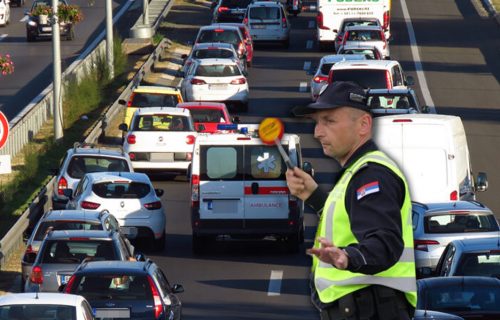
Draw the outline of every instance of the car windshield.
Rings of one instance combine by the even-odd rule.
[[[72,158],[68,166],[67,172],[70,177],[76,179],[81,179],[86,173],[99,172],[117,172],[121,171],[128,172],[130,171],[127,161],[124,159],[110,157],[98,156],[99,157],[93,156],[80,155],[72,157]]]
[[[239,68],[235,65],[224,65],[199,65],[195,72],[195,76],[210,77],[224,77],[237,76],[241,75]]]
[[[229,43],[234,45],[232,46],[238,45],[240,41],[238,34],[236,30],[215,29],[213,30],[206,30],[202,31],[197,42],[202,43],[212,42],[216,42]]]
[[[253,1],[251,0],[222,0],[221,5],[222,7],[235,8],[245,8]]]
[[[180,102],[177,94],[148,93],[141,93],[137,92],[133,94],[131,101],[131,106],[140,108],[153,107],[174,107]]]
[[[375,89],[380,88],[387,88],[386,70],[360,69],[347,69],[343,70],[333,70],[333,81],[351,81],[359,83],[362,87]]]
[[[235,58],[235,54],[232,50],[222,49],[217,49],[213,48],[215,49],[200,49],[196,50],[193,54],[193,58],[199,59],[212,58]]]
[[[352,30],[348,32],[347,42],[348,41],[378,41],[382,40],[382,32],[378,31],[366,30]]]
[[[144,183],[136,182],[104,182],[100,183],[97,183],[92,186],[92,191],[98,196],[102,198],[121,198],[138,199],[143,198],[149,194],[151,189],[149,185]]]
[[[55,221],[47,221],[41,222],[39,227],[37,229],[34,239],[36,241],[42,241],[49,227],[50,227],[54,230],[103,230],[102,224],[96,221],[95,222],[85,221],[78,221],[74,220],[70,221],[62,220],[57,220]]]
[[[48,319],[61,320],[76,320],[76,307],[68,305],[46,304],[17,304],[15,305],[6,305],[0,306],[0,319],[5,319],[14,320],[19,319],[42,320]]]
[[[275,6],[271,7],[255,7],[251,8],[249,15],[250,19],[265,20],[279,20],[280,18],[280,12],[279,7],[273,7]]]
[[[476,214],[472,212],[468,214],[455,214],[452,212],[446,214],[430,215],[424,217],[424,227],[425,233],[433,234],[446,233],[482,232],[487,232],[498,231],[498,225],[493,214]]]
[[[72,293],[85,296],[89,300],[128,300],[132,301],[137,300],[152,300],[153,297],[147,277],[143,275],[133,275],[117,274],[115,275],[90,275],[80,277],[72,287]]]
[[[152,115],[144,115],[137,117],[134,121],[133,130],[138,131],[192,131],[193,129],[188,117],[184,116],[175,116],[167,114],[156,114]]]
[[[110,240],[99,240],[85,239],[83,237],[78,240],[46,240],[47,242],[43,248],[42,257],[40,262],[46,264],[80,264],[84,259],[99,260],[118,260],[118,257],[113,246],[113,242]]]

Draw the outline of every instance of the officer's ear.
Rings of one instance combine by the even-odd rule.
[[[363,115],[358,119],[359,123],[359,128],[360,132],[359,132],[361,136],[364,136],[371,135],[372,129],[372,116],[368,113],[367,112],[363,112]]]

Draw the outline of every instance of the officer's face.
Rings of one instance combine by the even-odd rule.
[[[332,109],[315,112],[311,117],[316,122],[314,134],[321,144],[325,155],[335,158],[343,166],[355,150],[367,140],[364,138],[366,122],[366,117],[370,118],[370,128],[371,126],[371,117],[362,111],[353,108],[345,107]]]

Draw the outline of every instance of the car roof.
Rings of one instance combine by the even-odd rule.
[[[54,240],[62,239],[77,238],[82,238],[103,239],[110,239],[115,236],[116,232],[104,230],[55,230],[47,234],[49,235],[47,239]]]
[[[487,207],[481,203],[476,201],[454,201],[450,202],[426,203],[425,204],[416,202],[412,204],[422,207],[426,210],[426,214],[444,211],[457,210],[483,211],[490,212],[492,211]]]
[[[147,267],[153,263],[151,260],[141,261],[132,261],[110,260],[106,260],[104,261],[90,261],[82,263],[78,269],[76,273],[96,273],[101,274],[108,273],[121,273],[123,274],[128,272],[141,273],[147,273]]]
[[[352,60],[366,60],[366,59],[365,55],[361,54],[334,54],[330,55],[326,55],[321,58],[321,63],[336,63],[341,61]]]
[[[358,17],[347,17],[343,19],[343,22],[360,21],[371,21],[369,22],[375,21],[379,22],[378,18],[374,17],[362,17],[356,16]]]
[[[74,210],[67,209],[69,210],[53,210],[49,211],[44,215],[43,219],[44,221],[67,220],[72,220],[93,221],[100,221],[100,217],[106,212],[101,211],[87,210],[76,209]]]
[[[500,232],[499,235],[489,237],[481,238],[458,239],[452,241],[456,247],[460,247],[462,251],[483,251],[496,250],[500,250]]]
[[[400,64],[394,60],[369,60],[357,61],[353,61],[345,60],[347,61],[342,61],[332,66],[332,69],[338,69],[336,70],[345,69],[368,69],[385,70],[391,67],[396,64]]]
[[[194,44],[192,51],[193,49],[193,51],[197,49],[206,49],[212,47],[227,49],[231,49],[234,50],[234,48],[232,44],[223,42],[204,42],[202,43],[198,43]]]
[[[410,88],[399,88],[397,89],[370,89],[367,91],[367,95],[374,94],[383,94],[392,95],[390,94],[398,95],[409,94],[414,93],[414,90]]]
[[[202,59],[198,60],[199,65],[237,65],[236,61],[234,59],[226,58],[209,58],[205,59]]]
[[[276,1],[254,1],[248,6],[280,6],[280,7],[282,6],[280,2]]]
[[[346,32],[349,31],[363,30],[376,31],[381,31],[383,30],[381,26],[374,26],[360,25],[357,25],[353,26],[347,26],[345,29]]]
[[[120,150],[112,149],[101,148],[85,147],[78,147],[69,149],[73,154],[74,155],[85,155],[100,156],[98,155],[105,156],[118,157],[122,158],[126,155]]]
[[[74,306],[80,305],[85,298],[79,295],[62,293],[40,292],[37,293],[33,292],[31,293],[13,293],[0,296],[0,305],[35,305],[46,304]]]
[[[230,30],[240,32],[239,28],[236,26],[231,25],[227,25],[215,23],[216,24],[207,25],[200,27],[200,31],[209,30],[221,29],[226,30]]]
[[[177,104],[177,108],[198,109],[223,109],[227,107],[224,103],[214,102],[206,102],[200,101],[198,102],[185,102]]]
[[[435,277],[419,279],[417,280],[417,284],[422,285],[429,288],[446,287],[452,286],[459,287],[467,287],[490,286],[500,286],[500,280],[494,277],[474,276],[452,276],[448,277]]]
[[[134,113],[138,116],[143,115],[164,114],[180,116],[190,116],[190,112],[176,107],[149,107],[147,108],[140,108]]]
[[[179,94],[180,90],[179,89],[175,87],[165,86],[146,86],[140,85],[142,86],[138,86],[132,91],[135,93],[155,93],[174,94]]]
[[[91,173],[87,173],[86,176],[93,182],[91,183],[96,183],[108,181],[124,181],[131,182],[129,181],[140,182],[149,184],[151,183],[149,177],[145,173],[135,172],[95,172]]]

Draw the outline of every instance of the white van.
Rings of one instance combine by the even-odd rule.
[[[265,145],[255,133],[229,133],[199,134],[194,147],[190,181],[192,194],[191,201],[192,236],[193,252],[197,253],[202,252],[206,243],[220,236],[229,236],[236,239],[242,238],[259,239],[270,236],[284,241],[290,252],[297,252],[304,238],[303,214],[304,206],[302,201],[291,195],[287,186],[285,175],[287,168],[276,146]],[[281,141],[293,164],[303,168],[299,135],[285,133]],[[239,125],[240,130],[246,131],[244,125]],[[304,166],[311,165],[304,162]]]
[[[468,146],[464,129],[461,119],[455,116],[432,114],[408,114],[406,115],[394,115],[374,118],[374,140],[380,148],[396,162],[404,173],[408,181],[412,200],[424,203],[463,200],[474,200],[476,191],[485,191],[487,187],[486,173],[478,173],[477,183],[473,180]]]
[[[333,49],[334,41],[335,40],[342,21],[346,18],[363,17],[377,18],[382,26],[388,40],[390,36],[390,20],[391,0],[318,0],[318,12],[316,17],[317,33],[317,39],[319,43],[320,50],[325,50],[329,48]]]

